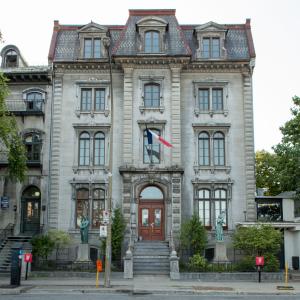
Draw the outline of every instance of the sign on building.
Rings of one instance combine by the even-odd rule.
[[[105,225],[101,225],[100,228],[100,238],[106,238],[107,236],[107,226]]]
[[[1,207],[2,209],[6,209],[9,208],[9,197],[3,196],[1,198],[0,196]]]
[[[103,218],[102,223],[105,225],[109,224],[109,222],[110,216],[109,211],[105,210],[103,212]]]

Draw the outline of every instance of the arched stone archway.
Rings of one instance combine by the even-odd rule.
[[[164,194],[158,186],[154,185],[149,185],[143,188],[139,195],[138,208],[138,234],[140,239],[145,240],[164,240],[165,236],[164,227],[165,229],[165,209]]]

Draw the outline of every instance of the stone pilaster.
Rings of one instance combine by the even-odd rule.
[[[181,174],[174,174],[172,180],[172,227],[173,233],[177,233],[180,231],[181,221]]]
[[[52,142],[50,152],[51,157],[50,182],[50,188],[49,211],[49,217],[48,224],[49,228],[58,228],[59,197],[60,173],[60,154],[61,144],[60,142],[62,126],[61,125],[61,116],[62,94],[62,78],[57,78],[53,80],[53,92],[54,90],[53,99],[53,109],[52,114],[53,118],[52,129]]]
[[[171,141],[174,147],[172,149],[172,165],[181,165],[181,120],[180,97],[181,96],[180,89],[180,76],[181,66],[171,66],[171,123]]]
[[[245,159],[245,173],[246,195],[246,203],[247,217],[247,221],[256,221],[255,192],[255,158],[254,143],[253,108],[252,80],[252,79],[250,74],[244,74],[243,79],[243,87],[244,109],[244,137],[245,143],[244,147]]]
[[[133,67],[124,67],[124,99],[123,130],[124,128],[123,135],[123,156],[124,164],[132,164],[133,158],[132,156],[133,152],[133,138],[132,140],[133,132],[133,80],[132,76],[133,72]]]

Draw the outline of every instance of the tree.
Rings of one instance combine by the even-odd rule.
[[[280,248],[282,241],[282,236],[281,232],[275,229],[269,225],[262,225],[258,224],[257,226],[249,227],[241,227],[237,229],[233,236],[233,245],[235,249],[243,250],[246,255],[253,256],[259,256],[269,254],[277,254]]]
[[[182,224],[180,235],[180,246],[182,250],[188,250],[190,255],[198,254],[202,255],[206,245],[207,239],[206,231],[198,217],[195,215],[193,215],[192,218],[186,221]]]
[[[292,119],[286,122],[280,129],[283,136],[281,142],[277,145],[273,147],[278,159],[278,166],[277,170],[279,174],[281,186],[283,191],[298,191],[298,196],[300,189],[300,98],[296,96],[292,98],[294,105],[291,109]]]
[[[6,106],[5,99],[9,92],[7,84],[7,78],[0,72],[0,143],[0,155],[7,155],[8,163],[9,179],[16,179],[20,181],[24,181],[26,170],[26,160],[27,162],[26,154],[26,150],[22,141],[22,139],[18,132],[18,128],[16,120],[14,116],[8,111]]]
[[[255,158],[256,166],[256,188],[267,188],[266,195],[273,196],[278,195],[282,191],[280,179],[278,171],[278,159],[276,154],[268,152],[264,150],[256,151],[256,160]]]

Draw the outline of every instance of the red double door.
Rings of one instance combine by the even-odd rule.
[[[164,206],[163,202],[157,201],[141,201],[139,205],[139,236],[144,240],[164,240]]]

